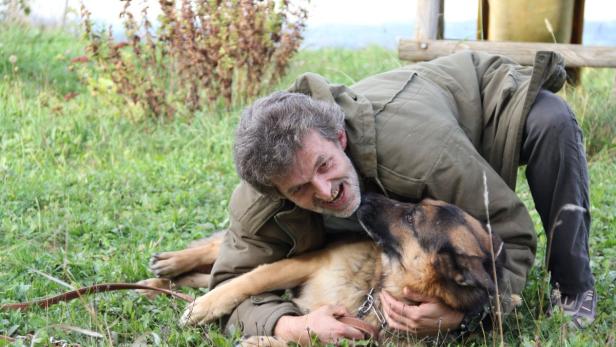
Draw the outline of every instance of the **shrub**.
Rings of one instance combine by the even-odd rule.
[[[299,47],[307,15],[305,8],[293,6],[285,0],[275,4],[273,0],[260,1],[254,0],[181,0],[178,4],[173,0],[159,0],[162,11],[157,35],[153,33],[153,27],[147,16],[147,6],[142,9],[143,19],[137,22],[129,9],[132,3],[128,0],[120,16],[123,20],[126,41],[117,43],[113,37],[111,28],[105,32],[94,32],[89,12],[82,5],[82,16],[89,60],[93,62],[97,72],[111,78],[115,92],[143,106],[148,115],[172,117],[180,107],[190,112],[214,106],[221,103],[228,108],[235,104],[245,102],[279,79],[285,71],[290,59]]]

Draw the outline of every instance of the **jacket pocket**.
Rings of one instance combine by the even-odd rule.
[[[406,201],[416,201],[422,199],[426,185],[424,180],[412,178],[402,175],[382,165],[378,165],[379,174],[379,178],[389,192],[395,194],[398,199]]]

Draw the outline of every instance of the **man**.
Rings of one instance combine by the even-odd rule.
[[[537,55],[534,67],[521,67],[507,58],[477,53],[465,52],[370,77],[350,87],[328,84],[321,76],[310,74],[302,75],[288,91],[275,93],[256,102],[244,112],[237,131],[234,152],[236,167],[242,181],[233,194],[230,204],[230,227],[213,270],[211,288],[258,265],[318,248],[340,231],[362,233],[354,215],[364,191],[377,191],[400,200],[418,200],[429,197],[452,202],[480,220],[488,221],[505,243],[508,256],[501,291],[520,295],[534,258],[536,237],[528,211],[514,193],[518,165],[527,164],[526,175],[545,230],[552,234],[549,266],[553,286],[561,289],[565,311],[579,327],[593,320],[596,301],[588,256],[589,205],[587,167],[579,128],[572,113],[563,101],[552,93],[561,88],[565,78],[561,56],[544,51]],[[247,335],[274,335],[301,342],[306,341],[309,331],[324,341],[362,337],[359,331],[338,321],[335,317],[346,312],[340,307],[325,307],[305,315],[276,293],[267,293],[242,302],[226,321],[227,329],[239,329]],[[484,307],[466,318],[436,300],[407,292],[407,299],[420,304],[410,305],[384,294],[380,297],[389,328],[425,335],[468,327],[485,316]],[[560,210],[566,203],[583,207],[586,212]],[[489,197],[487,210],[484,201],[484,179]],[[505,312],[512,309],[511,302],[504,302]]]

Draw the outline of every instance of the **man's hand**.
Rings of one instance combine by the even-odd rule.
[[[380,297],[387,322],[390,327],[397,330],[406,331],[419,336],[433,336],[438,334],[439,330],[443,333],[458,328],[464,316],[463,313],[453,310],[435,298],[424,297],[416,293],[411,292],[408,288],[404,288],[403,293],[406,298],[419,304],[414,305],[410,304],[406,304],[397,300],[385,291],[381,292]]]
[[[276,324],[274,331],[274,335],[290,342],[295,342],[301,345],[306,345],[310,344],[310,336],[317,336],[320,341],[326,343],[336,343],[343,338],[359,340],[364,338],[363,333],[356,329],[339,321],[337,317],[350,314],[345,307],[338,305],[328,305],[322,307],[303,316],[282,316]]]

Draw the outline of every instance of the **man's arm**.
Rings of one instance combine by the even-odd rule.
[[[337,316],[350,315],[343,306],[326,306],[302,316],[300,311],[292,302],[285,300],[277,293],[265,293],[243,301],[224,321],[225,330],[231,332],[238,329],[245,335],[252,336],[263,335],[280,337],[288,341],[309,343],[311,335],[315,335],[323,342],[335,342],[342,338],[355,339],[360,339],[364,337],[360,331],[337,320]],[[217,261],[213,270],[212,288],[219,284],[253,268],[253,263],[266,263],[278,260],[277,255],[284,257],[289,248],[276,242],[270,243],[274,239],[264,240],[259,240],[239,237],[232,229],[228,231],[220,251],[221,256]],[[273,226],[266,223],[262,232],[266,233]]]
[[[284,258],[292,247],[292,242],[286,234],[277,226],[272,217],[281,207],[281,201],[263,196],[243,180],[235,189],[230,199],[229,210],[230,224],[220,248],[219,254],[214,265],[210,282],[210,290],[226,281],[251,270],[261,264],[273,262]],[[282,299],[278,293],[263,293],[262,295],[254,296],[241,303],[229,316],[222,320],[222,327],[229,331],[238,329],[247,335],[271,335],[278,318],[283,315],[300,315],[299,309],[292,303]]]
[[[505,243],[508,256],[501,286],[510,293],[520,294],[524,287],[527,275],[533,263],[536,246],[536,235],[528,211],[512,189],[515,185],[520,147],[515,145],[523,125],[523,106],[534,69],[521,66],[506,57],[474,52],[466,52],[437,59],[432,62],[422,64],[421,70],[424,75],[434,81],[453,98],[457,111],[459,128],[452,126],[447,137],[443,138],[444,146],[438,149],[438,161],[426,176],[426,195],[453,203],[480,220],[490,222],[492,229]],[[559,88],[561,64],[554,63],[544,67],[544,74],[532,82],[544,87]],[[488,200],[486,209],[484,198],[484,174],[486,178]],[[505,302],[505,311],[512,308]]]
[[[231,199],[230,208],[231,225],[226,234],[212,272],[210,287],[213,288],[224,282],[253,269],[260,264],[269,263],[285,258],[293,244],[287,233],[283,232],[271,216],[279,209],[268,202],[266,198],[259,196],[247,183],[242,183],[235,191]],[[290,341],[303,341],[309,338],[309,332],[325,342],[334,342],[341,338],[359,339],[364,336],[356,329],[339,322],[336,318],[343,314],[349,314],[340,306],[327,306],[305,315],[291,302],[282,298],[278,293],[264,293],[245,300],[227,317],[223,320],[222,325],[227,331],[240,330],[243,335],[253,336],[257,335],[278,336]],[[262,222],[263,216],[256,216],[251,210],[266,214],[266,222]]]
[[[527,209],[515,194],[490,166],[476,151],[461,129],[452,128],[445,142],[445,146],[436,154],[439,158],[431,172],[427,175],[426,190],[428,196],[453,203],[482,221],[489,220],[493,232],[499,235],[504,242],[507,253],[507,258],[501,282],[499,284],[503,313],[512,311],[511,294],[520,294],[524,287],[527,275],[533,262],[536,245],[536,235]],[[404,293],[407,299],[418,302],[418,305],[408,305],[384,293],[381,298],[389,325],[393,328],[421,335],[432,335],[440,330],[444,332],[458,328],[464,315],[431,298],[417,297],[416,293]],[[484,200],[484,174],[488,196],[487,211]]]
[[[274,262],[283,258],[291,247],[279,240],[273,239],[264,239],[254,236],[239,235],[232,222],[230,227],[221,246],[219,256],[214,264],[210,286],[211,290],[222,283],[251,270],[261,264]],[[281,316],[288,315],[298,316],[302,314],[292,302],[283,299],[280,292],[275,293],[264,293],[250,298],[241,303],[229,316],[222,320],[222,326],[228,331],[239,330],[245,335],[273,335],[274,327]],[[262,228],[267,230],[275,227],[272,222],[267,222]]]
[[[446,144],[442,151],[433,171],[429,175],[427,182],[427,195],[453,203],[481,221],[490,223],[492,231],[503,240],[507,254],[501,283],[499,283],[505,312],[511,311],[511,294],[520,294],[525,286],[527,275],[533,263],[536,249],[536,235],[533,224],[527,209],[517,196],[487,162],[474,148],[461,129],[453,128],[445,140]],[[487,194],[488,201],[484,201]]]

